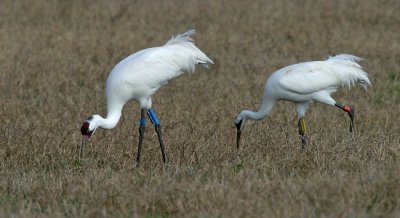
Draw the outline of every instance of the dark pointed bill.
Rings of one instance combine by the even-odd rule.
[[[353,132],[354,124],[354,115],[355,113],[354,108],[351,108],[348,106],[343,105],[339,103],[336,103],[335,106],[339,108],[348,113],[348,114],[350,118],[350,132]]]
[[[348,113],[348,114],[350,118],[350,132],[353,132],[354,124],[354,114],[355,112],[353,107]]]
[[[93,132],[94,131],[89,131],[89,125],[90,125],[88,121],[86,121],[82,124],[81,131],[82,137],[82,141],[80,149],[80,157],[83,158],[84,149],[84,145],[86,144],[90,137]]]
[[[240,142],[241,130],[240,129],[242,121],[238,122],[240,123],[235,124],[237,129],[237,149],[239,149]]]
[[[82,135],[82,141],[80,149],[80,157],[83,158],[84,148],[84,146],[87,142],[89,138],[89,136],[87,135]]]

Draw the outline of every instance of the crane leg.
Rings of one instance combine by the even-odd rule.
[[[155,127],[155,130],[158,136],[159,141],[162,154],[163,162],[166,163],[166,157],[165,146],[163,142],[161,129],[159,121],[154,111],[151,108],[147,110],[147,113],[151,121]]]
[[[355,113],[354,109],[349,107],[350,106],[341,105],[343,104],[336,103],[335,106],[341,109],[347,113],[349,115],[350,119],[350,129],[349,127],[350,132],[353,132],[354,124],[353,122]]]
[[[143,107],[141,110],[140,126],[139,129],[139,141],[138,146],[137,159],[137,165],[138,167],[140,163],[140,159],[142,146],[144,136],[146,120],[145,115],[145,110]]]
[[[302,149],[304,149],[307,143],[307,142],[304,135],[306,132],[306,125],[304,119],[305,118],[300,118],[298,123],[299,133],[301,137],[302,143]]]

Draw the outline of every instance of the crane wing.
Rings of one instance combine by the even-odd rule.
[[[348,58],[344,54],[340,56],[332,57],[325,61],[317,61],[301,63],[289,66],[277,71],[277,75],[279,76],[279,83],[282,88],[294,92],[304,94],[308,94],[324,90],[326,90],[330,93],[335,91],[341,87],[347,86],[350,88],[356,83],[366,88],[370,83],[366,72],[364,72],[359,64],[355,62],[356,60],[343,59],[342,56]]]
[[[308,94],[320,91],[324,89],[330,89],[332,93],[337,90],[340,85],[340,79],[336,73],[330,68],[325,65],[321,60],[317,62],[302,63],[289,66],[281,69],[279,83],[283,88],[289,91],[302,94]]]
[[[108,84],[115,84],[116,87],[124,83],[128,84],[127,87],[135,87],[133,89],[135,93],[140,93],[147,96],[151,95],[170,80],[186,72],[194,72],[195,67],[198,63],[206,67],[206,65],[214,63],[198,48],[197,48],[189,36],[195,32],[193,31],[189,31],[175,37],[170,40],[163,46],[150,48],[137,52],[129,56],[116,65],[110,74],[108,81]]]

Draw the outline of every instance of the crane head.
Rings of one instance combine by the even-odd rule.
[[[81,132],[82,136],[87,137],[85,138],[89,139],[96,129],[97,125],[93,125],[93,116],[90,116],[84,121],[81,127]]]
[[[90,137],[93,133],[93,131],[89,131],[89,129],[90,123],[86,121],[82,124],[81,128],[81,132],[82,136],[84,136],[88,138],[90,138]]]
[[[84,146],[95,131],[98,125],[97,122],[95,122],[94,116],[90,116],[84,121],[81,127],[82,140],[81,149],[81,158],[83,155],[83,148]]]

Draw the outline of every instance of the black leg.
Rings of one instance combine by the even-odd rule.
[[[298,123],[299,133],[301,137],[302,143],[302,149],[304,149],[307,143],[307,142],[304,135],[305,135],[306,131],[306,125],[304,119],[305,118],[300,118]]]
[[[163,162],[166,163],[166,161],[165,146],[163,142],[161,129],[159,124],[157,125],[155,125],[155,130],[157,133],[159,141],[162,154]]]
[[[354,124],[354,120],[353,122],[355,114],[355,113],[354,109],[349,107],[349,106],[342,105],[337,103],[336,105],[335,103],[335,106],[341,109],[347,113],[349,115],[350,119],[350,129],[349,127],[350,132],[353,132]]]
[[[142,146],[144,136],[145,128],[145,122],[146,124],[145,115],[145,108],[141,109],[140,127],[139,128],[139,142],[138,146],[137,161],[137,165],[138,167],[140,163],[140,159]]]
[[[166,151],[165,146],[163,142],[161,129],[160,124],[156,115],[154,111],[150,108],[151,109],[148,109],[147,113],[151,121],[155,127],[155,130],[158,136],[159,141],[162,154],[163,162],[166,163]]]

